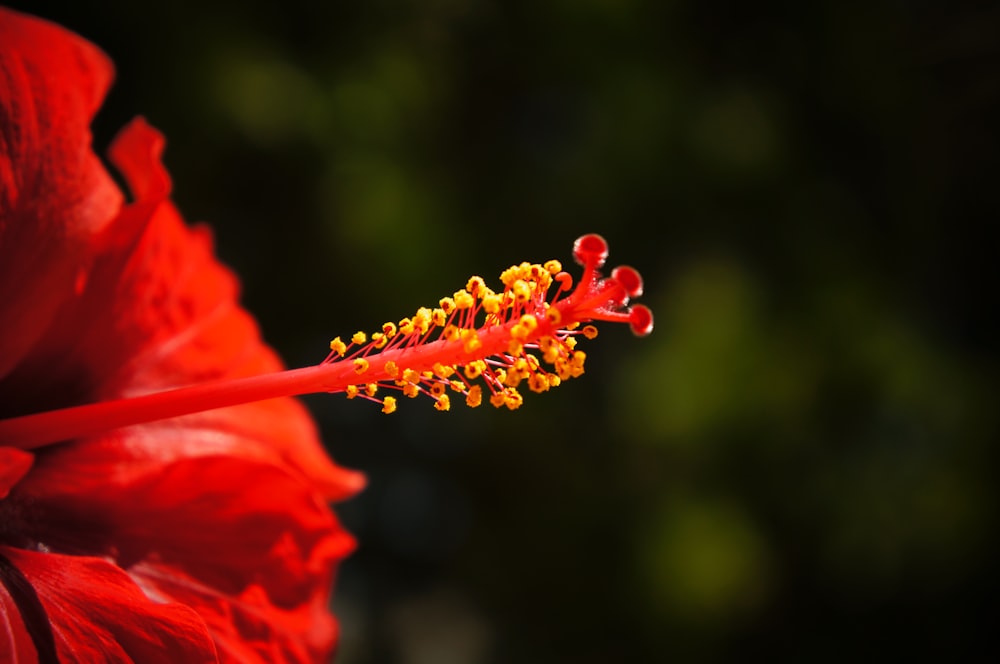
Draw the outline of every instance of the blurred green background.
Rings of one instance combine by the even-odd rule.
[[[611,264],[628,263],[641,270],[658,326],[646,340],[607,325],[588,350],[588,374],[543,396],[529,394],[521,411],[434,411],[429,401],[405,402],[392,417],[340,396],[308,398],[335,458],[369,475],[368,491],[337,509],[361,544],[340,575],[335,606],[344,627],[339,662],[410,664],[962,660],[977,648],[995,647],[995,538],[997,441],[996,244],[979,226],[996,224],[1000,10],[986,2],[763,3],[623,0],[356,2],[111,2],[12,3],[68,26],[101,45],[117,63],[119,78],[94,129],[99,150],[137,113],[168,135],[167,162],[184,215],[215,227],[219,255],[243,277],[245,303],[289,365],[321,361],[331,336],[375,328],[452,292],[474,273],[492,280],[512,262],[569,259],[573,239],[597,231],[611,242]]]

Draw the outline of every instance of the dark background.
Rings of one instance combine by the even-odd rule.
[[[521,411],[434,411],[429,401],[405,402],[393,417],[337,395],[308,399],[335,459],[369,474],[369,489],[337,510],[361,543],[339,579],[335,608],[343,623],[341,664],[420,664],[650,662],[966,660],[976,648],[995,647],[997,455],[996,308],[997,132],[1000,91],[1000,10],[991,2],[762,3],[617,1],[201,2],[12,3],[72,28],[102,46],[117,63],[118,80],[94,129],[99,151],[137,113],[165,132],[176,199],[187,218],[213,224],[220,256],[243,277],[245,303],[289,365],[321,361],[330,338],[408,315],[482,274],[490,283],[510,263],[558,258],[569,265],[571,241],[584,232],[601,232],[611,243],[611,260],[639,267],[658,326],[646,340],[607,325],[588,350],[588,375],[543,396],[529,394]]]

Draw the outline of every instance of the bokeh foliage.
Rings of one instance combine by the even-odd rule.
[[[237,270],[265,335],[293,366],[322,360],[328,338],[400,317],[457,289],[473,272],[491,279],[512,262],[567,258],[574,237],[598,231],[611,241],[612,259],[639,267],[658,326],[647,340],[608,327],[588,348],[588,374],[542,397],[530,394],[520,412],[434,412],[429,403],[406,402],[392,418],[338,396],[309,399],[335,458],[370,475],[369,491],[338,510],[362,543],[340,577],[336,607],[345,625],[340,662],[601,662],[906,659],[955,654],[995,641],[985,615],[997,588],[993,564],[997,411],[994,294],[996,244],[982,235],[981,224],[996,224],[996,130],[1000,92],[1000,14],[988,3],[778,3],[613,1],[207,2],[13,3],[73,28],[106,48],[120,75],[94,131],[99,146],[137,112],[165,131],[176,199],[189,219],[211,221],[222,257]]]

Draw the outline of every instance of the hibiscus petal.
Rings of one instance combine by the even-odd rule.
[[[4,342],[0,349],[0,381],[29,352],[62,304],[73,297],[92,259],[91,240],[113,219],[121,204],[121,194],[90,148],[89,126],[114,74],[110,61],[96,47],[58,26],[0,7],[0,285],[0,320],[4,328]]]
[[[204,622],[194,611],[179,604],[159,602],[148,598],[132,579],[114,565],[102,559],[36,552],[0,546],[0,555],[8,559],[32,586],[48,618],[56,652],[63,664],[102,662],[140,662],[153,664],[217,662],[216,652]],[[23,652],[23,635],[16,631],[20,638],[17,642]],[[6,595],[5,608],[10,607],[10,595]],[[19,614],[24,608],[15,604]]]
[[[71,462],[71,447],[65,455],[45,455],[34,472],[16,488],[15,496],[23,521],[17,528],[48,547],[91,555],[110,555],[153,596],[185,603],[203,616],[223,651],[240,651],[239,662],[314,662],[331,649],[337,631],[327,610],[333,569],[354,547],[354,539],[340,528],[335,516],[307,482],[277,465],[218,456],[182,459],[168,464],[139,466],[127,465],[109,474],[94,474],[91,468]],[[256,652],[258,659],[248,659],[246,652]]]
[[[0,500],[6,497],[11,489],[20,481],[32,466],[34,459],[33,454],[18,449],[7,447],[0,447]]]

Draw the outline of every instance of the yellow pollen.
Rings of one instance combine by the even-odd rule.
[[[485,282],[480,276],[471,276],[467,282],[465,290],[474,297],[481,297],[486,287]]]
[[[378,349],[382,349],[386,346],[388,342],[388,338],[384,334],[379,332],[372,333],[372,340],[374,344],[374,348]]]
[[[477,360],[472,362],[471,362],[464,367],[464,373],[467,378],[471,380],[474,380],[482,374],[486,367],[486,363],[482,360]]]
[[[366,334],[362,331],[357,331],[352,337],[352,343],[359,345],[366,343],[367,338]]]
[[[339,336],[330,341],[330,347],[331,351],[336,352],[341,358],[345,355],[347,347],[344,343]]]
[[[480,348],[482,344],[475,329],[462,329],[461,336],[463,343],[463,348],[466,353],[472,353]]]
[[[399,373],[399,369],[397,364],[394,361],[390,360],[385,363],[384,368],[387,375],[391,378],[397,377]]]
[[[482,302],[483,309],[489,314],[495,314],[499,312],[503,302],[502,297],[496,294],[491,294],[483,297]]]
[[[546,374],[539,373],[535,373],[530,376],[528,383],[530,388],[533,392],[540,393],[549,390],[549,383]]]
[[[378,390],[378,383],[373,382],[365,384],[365,393],[370,397],[374,397]]]
[[[418,396],[419,392],[419,388],[416,384],[408,383],[403,386],[402,390],[404,395],[410,398],[414,398]]]
[[[482,401],[482,390],[479,385],[475,385],[470,388],[468,393],[466,396],[466,403],[468,407],[475,408],[481,405]]]
[[[547,270],[550,275],[554,275],[562,271],[562,266],[560,261],[554,259],[548,261],[544,264],[544,268]]]
[[[445,383],[436,382],[430,386],[429,391],[433,397],[440,398],[445,393],[446,387]]]
[[[507,390],[504,399],[504,405],[510,410],[515,410],[523,404],[523,396],[515,389],[512,388]]]
[[[386,414],[390,414],[395,412],[397,404],[396,399],[391,396],[387,396],[383,401],[383,405],[382,412]]]
[[[443,297],[439,302],[440,308],[447,314],[452,313],[456,308],[456,304],[454,299],[450,297]]]
[[[397,331],[396,325],[392,322],[387,322],[382,325],[382,330],[386,338],[390,338],[394,337]]]
[[[475,303],[475,298],[468,292],[464,289],[455,292],[453,296],[457,309],[467,309],[473,307]]]
[[[364,373],[369,369],[369,364],[367,360],[363,358],[358,358],[353,361],[354,371],[359,375]]]
[[[348,385],[345,391],[346,397],[349,399],[354,399],[359,393],[359,389],[357,385]]]
[[[522,279],[518,279],[513,283],[512,290],[515,298],[518,302],[523,303],[527,302],[530,299],[532,291],[532,286],[526,281]]]
[[[523,353],[523,345],[518,339],[514,338],[509,341],[507,350],[509,355],[518,356]],[[513,329],[512,332],[513,335]]]
[[[403,380],[410,384],[418,384],[421,378],[420,373],[413,369],[409,368],[404,370],[403,375]]]
[[[457,326],[453,325],[447,325],[442,334],[444,338],[448,341],[455,341],[459,339],[460,335],[460,330]]]
[[[458,392],[464,392],[465,388],[465,384],[460,380],[453,380],[449,382],[453,391]]]
[[[554,325],[558,325],[561,320],[561,314],[557,308],[553,307],[549,307],[545,313],[546,318],[550,324]]]
[[[582,333],[587,339],[595,339],[598,335],[598,330],[595,326],[591,325],[583,326]]]
[[[398,328],[399,332],[404,335],[411,335],[414,331],[414,323],[408,318],[404,318],[399,321]]]
[[[450,399],[448,395],[444,394],[438,396],[435,403],[435,408],[440,411],[448,411],[450,408]]]
[[[505,395],[503,391],[499,391],[490,396],[490,402],[494,407],[499,408],[504,405],[505,401]]]
[[[443,308],[437,308],[433,310],[431,320],[433,326],[443,327],[446,324],[448,315]]]
[[[433,369],[433,373],[442,378],[448,378],[454,374],[455,370],[453,366],[443,364],[439,362],[434,364]]]

